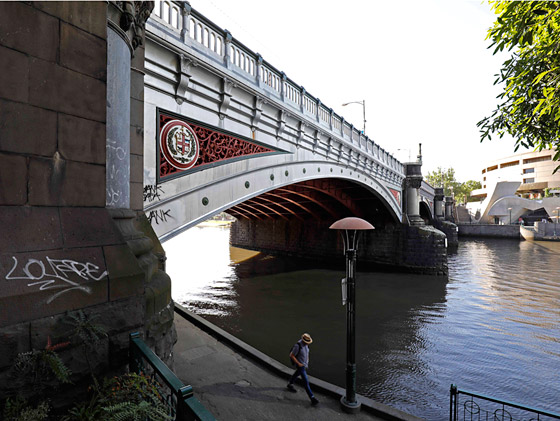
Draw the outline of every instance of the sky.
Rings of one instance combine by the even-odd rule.
[[[423,174],[441,168],[455,168],[457,181],[480,180],[482,168],[490,161],[514,154],[514,142],[511,138],[481,142],[477,122],[492,112],[498,103],[496,97],[502,90],[501,86],[493,86],[495,77],[507,55],[493,56],[486,36],[496,17],[489,5],[478,0],[400,0],[396,2],[373,0],[284,0],[280,2],[257,0],[190,0],[191,6],[222,28],[227,29],[240,41],[313,95],[357,127],[363,127],[363,108],[359,103],[342,107],[343,103],[365,100],[366,116],[366,134],[402,162],[417,159],[418,144],[422,142]]]

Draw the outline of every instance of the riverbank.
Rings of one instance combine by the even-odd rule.
[[[421,419],[358,395],[363,411],[353,415],[345,414],[340,408],[339,399],[344,393],[344,389],[310,376],[311,387],[320,402],[319,406],[311,406],[303,388],[298,387],[298,393],[291,393],[286,388],[287,380],[291,375],[293,370],[272,359],[214,325],[176,304],[176,314],[175,321],[178,337],[174,350],[174,371],[182,381],[193,386],[196,396],[217,419],[240,420],[340,420],[351,418],[357,420],[398,420],[417,421]]]

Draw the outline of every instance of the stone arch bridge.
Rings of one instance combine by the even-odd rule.
[[[403,187],[406,178],[405,165],[261,57],[183,2],[158,2],[146,27],[144,110],[145,129],[144,170],[144,208],[158,237],[164,241],[224,210],[239,219],[254,220],[278,219],[302,221],[309,218],[330,222],[345,216],[358,216],[380,224],[407,222],[403,210]],[[429,218],[433,213],[433,192],[428,187],[423,196]]]

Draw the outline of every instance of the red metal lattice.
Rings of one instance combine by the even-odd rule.
[[[187,122],[197,135],[200,147],[200,153],[196,164],[188,170],[191,171],[200,167],[206,165],[235,158],[268,153],[275,152],[275,150],[229,135]],[[160,180],[184,171],[178,169],[169,164],[160,150],[159,157],[160,164],[159,172]],[[159,123],[158,138],[162,128],[167,122],[176,118],[160,113]]]

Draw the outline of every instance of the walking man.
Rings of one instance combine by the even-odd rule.
[[[297,367],[287,386],[288,390],[292,392],[297,392],[293,384],[299,375],[303,380],[305,389],[311,401],[311,405],[316,405],[320,402],[315,397],[310,388],[307,374],[307,370],[309,362],[309,346],[312,342],[312,338],[308,333],[304,333],[301,338],[293,347],[290,353],[290,358]]]

